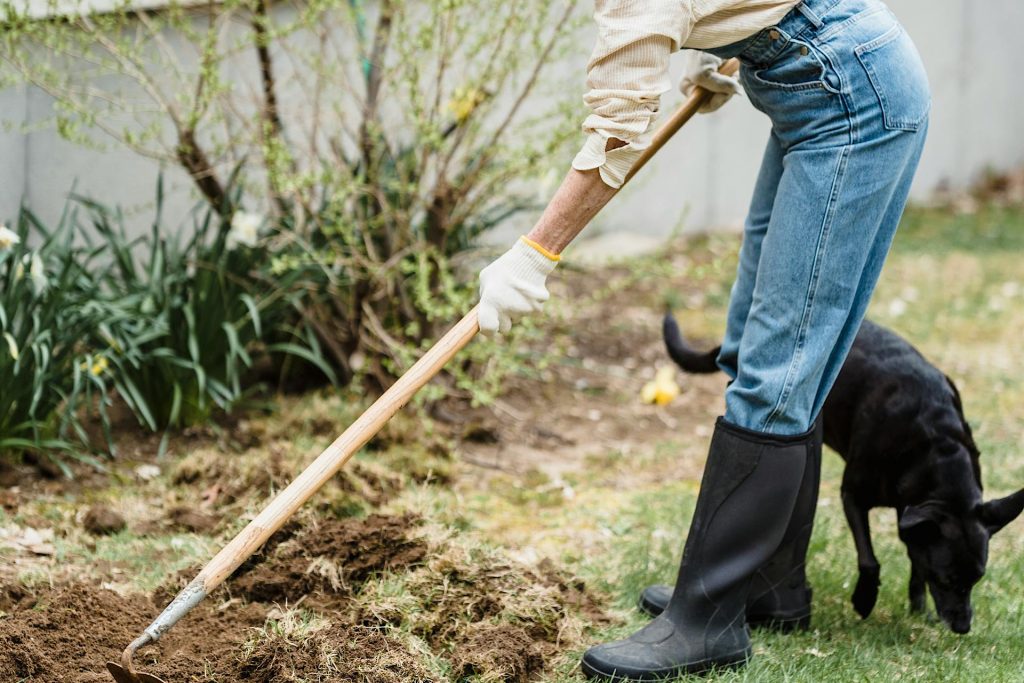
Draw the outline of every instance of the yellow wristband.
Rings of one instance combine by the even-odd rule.
[[[561,255],[553,253],[538,243],[528,238],[525,235],[520,237],[523,242],[531,247],[550,260],[557,262],[561,260]]]

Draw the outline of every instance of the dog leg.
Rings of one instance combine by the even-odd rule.
[[[868,510],[860,505],[849,491],[843,490],[842,495],[844,511],[852,533],[858,557],[859,577],[851,601],[857,613],[863,618],[867,618],[876,604],[880,582],[880,566],[871,544]]]
[[[908,594],[911,614],[923,614],[927,612],[926,593],[926,581],[924,569],[919,564],[915,562],[908,549],[908,558],[910,559],[911,569],[908,587]],[[899,522],[903,516],[901,508],[897,508],[897,521]]]

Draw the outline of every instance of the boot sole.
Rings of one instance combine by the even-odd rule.
[[[761,629],[785,634],[800,631],[810,630],[811,612],[805,614],[780,616],[770,615],[748,615],[747,622],[751,628]],[[663,606],[647,601],[642,594],[637,607],[644,613],[652,617],[657,617],[663,610]]]
[[[590,679],[615,683],[623,683],[633,681],[667,681],[686,675],[701,675],[714,671],[723,671],[740,668],[746,664],[751,657],[752,651],[746,650],[741,652],[696,663],[634,674],[627,674],[609,673],[597,670],[588,665],[585,661],[581,661],[581,670]]]

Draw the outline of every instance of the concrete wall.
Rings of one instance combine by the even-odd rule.
[[[942,182],[955,187],[967,185],[986,169],[1003,169],[1024,164],[1024,135],[1021,130],[1024,90],[1016,86],[1024,69],[1024,55],[1016,43],[1024,18],[1024,4],[1017,0],[989,0],[983,4],[966,0],[890,0],[890,5],[901,18],[921,50],[932,83],[934,103],[930,137],[914,190],[915,197],[924,198]],[[698,118],[685,128],[599,221],[596,231],[613,228],[662,237],[677,229],[698,230],[736,227],[741,224],[769,126],[765,118],[742,101],[734,101],[717,115]],[[99,152],[69,144],[48,128],[27,134],[0,130],[0,220],[13,218],[22,200],[48,221],[59,216],[69,189],[140,212],[139,226],[146,226],[146,209],[152,201],[159,165],[115,147]],[[0,121],[31,123],[48,119],[52,104],[48,96],[35,89],[16,88],[0,92]],[[167,215],[184,215],[196,200],[190,182],[174,167],[165,173],[170,196]],[[584,66],[594,37],[588,32],[581,36],[578,57],[555,70],[565,89],[583,92]],[[677,105],[682,97],[672,92],[662,104],[666,111]],[[677,58],[672,65],[678,72],[682,62]]]

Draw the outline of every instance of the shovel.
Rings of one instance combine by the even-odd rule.
[[[156,641],[233,573],[239,566],[262,546],[304,503],[336,474],[384,425],[479,332],[477,310],[475,306],[363,413],[294,480],[271,501],[235,538],[229,542],[167,606],[161,614],[124,650],[119,663],[107,662],[107,668],[117,683],[165,683],[158,676],[134,670],[132,659],[141,647]],[[627,175],[623,185],[695,114],[711,95],[698,87],[691,96],[656,132],[650,144]],[[740,64],[734,59],[723,64],[720,71],[727,75],[734,75]]]

